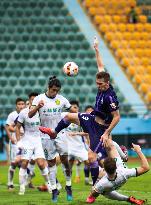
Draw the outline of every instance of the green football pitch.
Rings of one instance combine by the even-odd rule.
[[[18,193],[19,189],[18,182],[18,171],[16,168],[14,183],[15,183],[15,187],[14,191],[9,192],[6,185],[7,181],[7,174],[8,166],[1,166],[0,164],[0,205],[48,205],[52,204],[50,194],[46,192],[39,192],[36,188],[34,189],[29,189],[27,188],[24,196],[19,196]],[[129,196],[132,195],[138,198],[144,199],[148,199],[146,204],[151,205],[151,171],[140,177],[130,179],[119,191],[121,193]],[[58,178],[63,187],[61,191],[60,192],[59,199],[57,204],[60,205],[70,204],[73,205],[81,205],[86,204],[85,200],[88,195],[91,188],[91,187],[84,184],[83,170],[81,167],[81,181],[78,185],[73,182],[73,195],[74,198],[72,202],[67,202],[66,199],[66,193],[64,189],[65,183],[64,177],[62,173],[61,167],[59,167],[58,170]],[[99,196],[94,204],[99,205],[122,205],[130,204],[125,202],[120,202],[107,199],[102,196]],[[33,180],[34,185],[38,186],[44,182],[37,167],[35,168],[36,176]],[[132,163],[132,162],[127,165],[130,167],[137,167],[139,163]],[[73,181],[74,181],[75,172],[75,168],[73,171]]]

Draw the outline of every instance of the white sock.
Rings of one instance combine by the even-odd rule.
[[[67,176],[66,169],[64,164],[62,164],[62,168],[66,181],[66,186],[71,186],[71,170],[67,170],[70,172],[70,176]],[[69,167],[68,169],[70,169]]]
[[[26,181],[27,169],[20,168],[19,173],[19,181],[20,185],[25,185]]]
[[[47,182],[49,182],[48,169],[46,166],[42,171],[41,169],[41,173],[45,180],[45,182],[49,183]]]
[[[28,169],[30,170],[30,174],[34,173],[35,165],[36,164],[33,165],[29,163],[28,164]]]
[[[113,200],[123,201],[127,201],[129,197],[121,194],[115,191],[111,191],[113,192],[110,192],[104,195],[105,197]]]
[[[49,178],[52,188],[52,190],[56,189],[56,165],[55,165],[52,167],[47,168],[49,169]]]
[[[13,185],[13,181],[15,169],[11,166],[10,166],[8,170],[8,185]]]

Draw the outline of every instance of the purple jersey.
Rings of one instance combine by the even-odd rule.
[[[105,91],[99,91],[99,89],[96,97],[96,101],[93,114],[99,117],[104,120],[106,124],[110,124],[113,118],[111,112],[115,111],[119,109],[119,103],[116,95],[114,90],[113,89],[112,85],[110,85],[110,87]]]

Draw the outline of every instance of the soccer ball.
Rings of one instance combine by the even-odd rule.
[[[76,63],[72,62],[68,62],[64,65],[63,69],[64,73],[69,76],[76,76],[78,73],[78,65]]]

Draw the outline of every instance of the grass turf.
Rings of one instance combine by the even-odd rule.
[[[7,174],[8,166],[0,166],[0,205],[48,205],[52,204],[50,194],[46,192],[40,192],[36,189],[26,189],[26,192],[24,196],[20,196],[18,195],[19,187],[20,186],[16,185],[15,190],[11,192],[8,191],[6,186],[7,180]],[[132,195],[138,198],[145,199],[147,199],[147,205],[151,205],[151,171],[144,175],[137,178],[133,178],[128,181],[120,190],[119,192],[128,196]],[[58,205],[64,205],[68,204],[75,205],[81,205],[86,204],[85,200],[88,195],[91,188],[92,187],[84,185],[84,182],[83,171],[81,171],[81,180],[80,184],[75,184],[73,181],[73,194],[74,200],[71,202],[67,202],[66,197],[66,193],[64,189],[64,188],[61,191],[59,196]],[[124,205],[129,204],[126,202],[121,202],[110,200],[107,199],[102,196],[99,196],[96,201],[94,205],[118,205],[116,204]],[[36,176],[33,180],[34,185],[39,185],[43,183],[43,179],[40,174],[40,172],[37,167],[36,170]],[[64,187],[65,186],[64,177],[61,169],[59,166],[58,171],[58,178],[62,185]],[[16,184],[18,184],[18,170],[16,170],[14,182]],[[136,167],[139,165],[136,163],[129,163],[129,167]],[[74,178],[75,170],[74,172],[73,170],[73,180]]]

